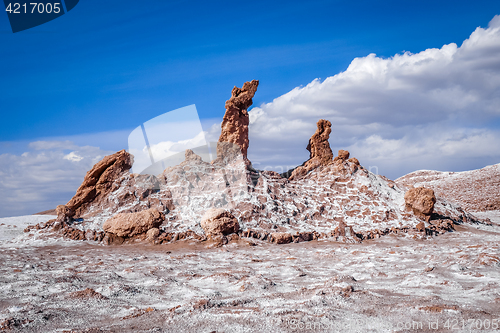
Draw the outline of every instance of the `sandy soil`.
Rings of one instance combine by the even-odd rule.
[[[29,332],[442,332],[491,331],[496,322],[500,327],[500,226],[462,225],[455,232],[422,240],[415,240],[403,235],[392,235],[358,244],[344,244],[329,240],[277,245],[246,239],[217,248],[210,248],[209,244],[184,241],[158,246],[143,244],[120,246],[104,246],[91,243],[24,235],[12,225],[31,222],[32,217],[0,219],[1,231],[16,229],[11,236],[0,241],[0,326],[6,330]],[[498,223],[500,213],[490,219]]]

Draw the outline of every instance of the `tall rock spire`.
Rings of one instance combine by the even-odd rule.
[[[253,80],[250,82],[245,82],[242,88],[234,87],[232,91],[232,95],[230,99],[226,101],[225,105],[226,111],[221,126],[221,134],[218,143],[224,143],[237,144],[240,148],[244,159],[247,160],[247,152],[249,144],[248,134],[249,116],[247,110],[253,103],[252,99],[257,89],[259,82],[258,80]],[[217,156],[220,157],[224,154],[225,145],[217,145]]]

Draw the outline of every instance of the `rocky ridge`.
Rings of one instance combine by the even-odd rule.
[[[404,186],[422,186],[433,189],[437,196],[441,197],[469,211],[477,211],[500,210],[500,164],[495,164],[481,169],[461,172],[445,172],[426,170],[421,170],[410,173],[397,179],[397,183]]]
[[[281,175],[272,171],[259,171],[252,168],[246,154],[248,147],[248,109],[259,83],[255,80],[233,89],[231,98],[226,103],[226,110],[217,147],[217,158],[212,162],[205,161],[191,150],[186,150],[184,162],[166,169],[161,175],[140,175],[129,173],[132,158],[125,150],[106,157],[89,171],[75,196],[64,206],[58,207],[58,219],[29,229],[51,229],[71,238],[103,241],[108,244],[147,239],[155,243],[162,243],[188,238],[204,240],[213,232],[203,222],[203,216],[207,211],[218,209],[218,215],[232,221],[231,231],[236,238],[247,237],[279,243],[298,242],[330,237],[340,241],[355,242],[378,237],[391,233],[403,233],[418,238],[453,230],[455,224],[478,222],[476,218],[457,206],[439,197],[432,199],[415,196],[405,198],[408,187],[367,171],[348,151],[342,150],[334,157],[328,142],[332,123],[322,119],[318,121],[316,131],[312,136],[307,147],[311,157],[300,166],[288,173]],[[141,222],[125,214],[134,214],[151,209],[165,216],[162,225],[149,226],[153,231],[143,230],[120,235],[111,229],[102,227],[111,222],[118,225],[120,220]],[[222,232],[222,243],[227,242],[228,232]],[[127,230],[137,230],[133,226]]]

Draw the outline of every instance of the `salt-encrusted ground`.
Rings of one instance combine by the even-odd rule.
[[[391,235],[357,244],[345,244],[328,240],[278,245],[247,239],[218,248],[207,248],[205,244],[188,241],[158,246],[148,245],[106,246],[91,243],[22,235],[23,225],[48,220],[50,216],[0,219],[0,327],[26,332],[330,332],[471,332],[487,326],[491,329],[500,319],[500,226],[460,225],[455,232],[424,240],[416,240],[400,235]],[[500,223],[498,211],[486,216],[496,223]],[[72,294],[90,287],[98,293]]]

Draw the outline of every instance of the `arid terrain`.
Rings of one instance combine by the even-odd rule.
[[[343,149],[334,154],[329,145],[331,122],[321,118],[307,146],[311,157],[301,165],[282,174],[255,169],[247,157],[248,139],[248,110],[259,83],[255,80],[234,88],[228,101],[214,160],[205,160],[192,150],[185,150],[183,163],[166,168],[158,175],[132,173],[133,156],[124,150],[105,157],[88,172],[73,198],[53,211],[57,215],[35,215],[0,219],[0,330],[34,332],[434,332],[500,331],[500,211],[498,207],[498,165],[461,173],[418,171],[394,181],[366,170],[360,161]]]
[[[302,331],[367,332],[447,332],[445,324],[457,324],[460,329],[452,331],[470,332],[469,326],[485,327],[500,320],[500,229],[498,225],[465,225],[457,227],[457,231],[416,241],[405,234],[395,234],[359,243],[341,243],[330,239],[278,245],[254,239],[242,239],[217,248],[187,240],[165,245],[136,244],[112,246],[47,237],[41,232],[34,238],[22,233],[22,225],[50,217],[0,218],[1,231],[17,237],[2,241],[0,249],[0,319],[2,329],[31,332],[286,332]],[[493,223],[500,223],[497,213],[489,215]],[[439,322],[439,329],[429,329],[429,323]],[[407,329],[422,322],[423,328]]]

